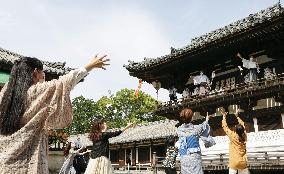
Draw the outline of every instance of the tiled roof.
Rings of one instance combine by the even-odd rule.
[[[67,73],[72,70],[71,68],[67,67],[65,67],[65,62],[52,62],[42,61],[44,65],[44,70],[46,73],[53,74],[62,75]],[[0,47],[0,63],[8,64],[9,65],[13,65],[14,61],[20,58],[21,57],[23,57],[23,55],[18,54],[4,49]]]
[[[171,135],[176,135],[176,129],[175,125],[179,122],[172,120],[162,120],[160,121],[152,122],[141,125],[137,125],[136,127],[132,128],[121,134],[121,135],[110,139],[110,144],[124,143],[133,142],[137,142],[149,140],[153,140],[163,138],[165,138]]]
[[[145,124],[141,124],[129,129],[118,136],[110,139],[110,144],[117,144],[124,143],[137,142],[165,138],[171,135],[176,135],[176,129],[175,125],[179,122],[172,120],[163,120],[159,121],[151,122]],[[82,143],[87,146],[92,146],[92,142],[90,141],[88,137],[88,133],[85,134],[73,135],[72,134],[68,140],[69,142],[73,142],[78,138],[76,137],[80,137]]]
[[[239,20],[231,24],[203,35],[192,39],[190,44],[184,47],[179,49],[171,48],[171,53],[167,55],[155,58],[144,58],[144,61],[140,62],[129,61],[128,65],[123,66],[130,71],[139,71],[144,70],[150,67],[173,60],[173,59],[192,51],[205,46],[209,44],[231,36],[237,33],[240,33],[246,30],[257,26],[268,21],[271,21],[284,14],[284,11],[279,2],[278,3],[266,9],[254,14],[251,14],[247,17],[241,20]]]
[[[148,123],[143,125],[135,126],[137,127],[132,128],[118,136],[110,139],[110,144],[116,144],[134,142],[139,142],[145,140],[152,140],[162,138],[166,138],[167,136],[176,135],[176,131],[175,124],[178,122],[171,120],[163,120],[165,121],[160,121]],[[283,128],[276,130],[272,130],[256,132],[252,132],[248,133],[247,148],[249,152],[270,151],[272,150],[277,151],[284,151],[284,138],[283,140],[284,132]],[[200,143],[203,154],[215,154],[224,153],[224,154],[228,153],[228,148],[229,140],[227,136],[217,136],[213,137],[216,143],[217,144],[209,148],[204,148],[204,144],[200,139]],[[74,142],[79,136],[83,145],[88,146],[93,146],[92,142],[88,139],[88,134],[81,134],[77,135],[71,135],[68,140],[70,142]]]

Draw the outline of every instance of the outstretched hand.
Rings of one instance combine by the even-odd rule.
[[[129,128],[134,127],[136,125],[133,123],[129,122],[126,127]]]
[[[121,130],[123,131],[123,132],[132,127],[134,127],[134,123],[129,122],[125,128]]]
[[[238,116],[240,112],[240,109],[238,108],[235,113],[236,116]]]
[[[225,117],[226,117],[228,113],[226,112],[222,109],[220,111],[224,118]]]
[[[207,123],[209,120],[213,115],[207,115],[206,118]]]
[[[106,59],[107,55],[102,56],[98,57],[98,55],[95,55],[94,59],[93,57],[89,64],[88,63],[85,67],[88,72],[95,68],[100,68],[106,70],[105,66],[111,65],[108,63],[110,60],[111,59]]]
[[[239,53],[237,53],[236,57],[241,58],[242,58],[241,54]]]

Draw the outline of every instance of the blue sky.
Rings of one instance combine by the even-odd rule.
[[[112,0],[83,0],[79,1],[73,0],[0,0],[0,47],[23,55],[36,57],[49,61],[65,61],[69,67],[80,67],[85,65],[90,59],[94,55],[98,53],[107,54],[111,60],[111,65],[107,71],[101,70],[96,70],[89,75],[84,82],[79,84],[72,93],[72,98],[81,95],[88,98],[98,99],[104,95],[108,95],[108,89],[113,93],[123,88],[130,88],[135,89],[138,84],[138,79],[129,76],[127,71],[123,68],[123,64],[127,64],[127,60],[141,61],[145,57],[155,57],[164,55],[170,53],[170,47],[180,48],[190,43],[191,38],[198,36],[229,24],[268,7],[279,1],[277,0],[217,0],[213,1],[205,0]],[[144,83],[141,90],[155,97],[155,89],[149,84]],[[160,90],[159,98],[164,101],[168,100],[168,95],[166,90]],[[282,5],[284,0],[281,0]]]

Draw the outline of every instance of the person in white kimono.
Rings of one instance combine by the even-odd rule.
[[[72,120],[72,107],[70,97],[70,92],[78,82],[82,80],[92,69],[99,68],[105,69],[106,64],[110,60],[105,58],[106,56],[99,57],[95,56],[86,67],[70,71],[69,73],[51,81],[44,82],[44,78],[43,65],[41,61],[35,58],[23,57],[14,62],[9,80],[0,93],[0,174],[6,174],[10,173],[17,174],[48,174],[48,130],[55,128],[63,128],[71,124]]]
[[[203,72],[204,71],[200,71],[200,75],[194,77],[194,85],[196,85],[196,87],[197,87],[199,91],[199,95],[203,96],[204,95],[208,93],[209,91],[210,80],[209,79]]]
[[[209,84],[210,82],[209,78],[205,75],[203,71],[200,71],[200,74],[196,76],[193,78],[194,82],[194,85],[199,85],[203,83],[205,84]]]
[[[249,60],[244,59],[239,52],[237,55],[237,57],[241,59],[243,64],[243,67],[248,69],[249,71],[248,78],[249,82],[253,82],[257,80],[257,73],[259,73],[259,68],[257,63],[255,59],[251,56]],[[239,68],[242,72],[242,69],[239,65]]]

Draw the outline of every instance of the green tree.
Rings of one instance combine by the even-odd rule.
[[[99,110],[100,116],[106,120],[110,128],[126,126],[127,122],[133,122],[138,123],[154,121],[164,119],[163,117],[155,116],[151,114],[155,108],[156,104],[156,100],[149,95],[145,93],[140,91],[137,97],[135,95],[135,90],[131,89],[126,89],[126,88],[117,92],[116,94],[109,97],[104,97],[100,99],[97,103]]]
[[[107,123],[109,128],[116,128],[124,126],[129,122],[133,122],[137,123],[148,122],[164,119],[164,117],[154,116],[150,113],[155,109],[156,104],[156,100],[149,95],[143,92],[139,92],[138,98],[134,95],[135,91],[131,89],[122,89],[113,95],[107,96],[103,96],[96,102],[91,99],[87,99],[82,96],[74,98],[72,102],[73,108],[73,121],[70,127],[66,128],[65,131],[70,134],[79,134],[88,132],[94,119],[104,119]]]
[[[79,134],[88,132],[91,125],[91,123],[93,119],[96,114],[97,109],[96,102],[91,99],[87,99],[82,96],[80,96],[75,98],[74,98],[72,102],[73,110],[73,120],[71,125],[65,129],[65,133],[66,132],[70,134]]]

